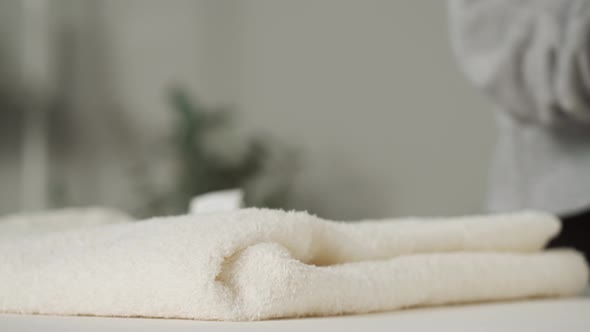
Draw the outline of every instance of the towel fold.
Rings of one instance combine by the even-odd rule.
[[[549,296],[573,295],[585,288],[588,278],[588,269],[582,256],[572,250],[541,251],[548,240],[559,232],[560,222],[551,215],[532,212],[506,215],[454,218],[435,220],[410,219],[340,223],[323,220],[303,212],[286,212],[274,210],[245,209],[231,212],[160,218],[134,223],[120,223],[52,233],[27,235],[0,239],[0,312],[76,315],[162,317],[215,320],[254,320],[285,317],[375,312],[417,306]]]

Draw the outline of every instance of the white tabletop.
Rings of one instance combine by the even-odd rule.
[[[14,331],[132,331],[139,330],[147,332],[156,331],[174,332],[179,331],[277,331],[321,330],[327,331],[459,331],[590,331],[590,293],[587,292],[584,296],[573,298],[479,304],[412,309],[375,314],[319,318],[289,319],[254,322],[214,322],[166,319],[85,317],[42,316],[24,315],[0,315],[0,332]]]

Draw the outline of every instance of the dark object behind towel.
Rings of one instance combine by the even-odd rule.
[[[572,247],[584,253],[586,260],[590,262],[590,209],[583,212],[573,215],[562,217],[563,227],[561,233],[548,244],[548,248],[559,247]]]

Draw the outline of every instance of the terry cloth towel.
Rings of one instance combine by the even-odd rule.
[[[19,235],[34,234],[40,234],[95,226],[100,225],[127,222],[133,220],[130,216],[117,210],[98,207],[92,207],[90,208],[71,208],[39,212],[26,213],[10,215],[0,218],[0,242],[3,238],[14,237]]]
[[[97,226],[81,229],[0,239],[0,311],[10,313],[155,317],[240,321],[287,317],[365,313],[417,306],[549,296],[574,295],[586,287],[589,270],[582,256],[572,250],[541,251],[547,241],[559,231],[560,224],[553,216],[531,212],[517,214],[432,220],[413,219],[348,223],[326,221],[303,212],[287,212],[272,210],[246,209],[230,212],[160,218],[143,221]]]

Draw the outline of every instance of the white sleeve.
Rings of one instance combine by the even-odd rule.
[[[590,63],[589,59],[590,17],[590,0],[450,0],[450,25],[453,47],[460,65],[469,79],[488,94],[493,101],[522,121],[551,126],[572,123],[590,124]]]

